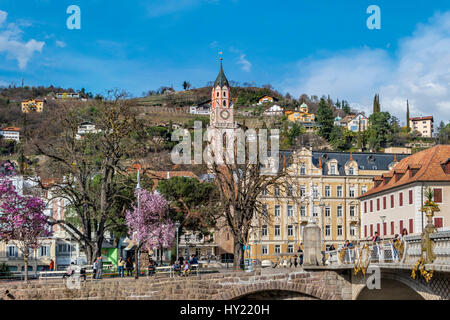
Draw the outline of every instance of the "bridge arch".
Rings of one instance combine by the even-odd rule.
[[[355,300],[439,300],[441,297],[430,291],[430,289],[418,280],[413,279],[408,275],[401,275],[381,272],[381,289],[377,290],[376,289],[372,290],[368,289],[366,285],[359,287],[355,295],[354,294]]]
[[[277,297],[281,299],[298,298],[322,300],[325,299],[335,299],[334,295],[330,297],[325,288],[318,287],[317,285],[309,285],[294,283],[289,283],[285,281],[282,282],[274,281],[263,283],[258,283],[243,285],[238,286],[240,287],[228,287],[230,288],[223,287],[221,293],[217,294],[214,298],[218,300],[228,300],[251,299],[255,298],[262,299],[266,297],[271,297],[270,299],[276,299]]]

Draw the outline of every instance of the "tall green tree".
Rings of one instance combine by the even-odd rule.
[[[380,103],[379,98],[379,94],[375,94],[373,105],[373,113],[377,113],[381,111]]]
[[[407,99],[407,105],[406,120],[406,126],[408,130],[409,133],[410,130],[410,113],[409,106],[409,102]]]
[[[318,108],[317,113],[317,122],[320,126],[318,134],[327,140],[331,139],[330,138],[330,135],[332,131],[334,126],[334,122],[333,111],[331,107],[324,98],[321,98]]]
[[[374,151],[378,151],[380,148],[385,146],[387,142],[392,139],[392,126],[390,121],[392,116],[387,112],[378,112],[372,114],[369,118],[370,125],[367,133],[368,137],[368,142],[370,150]]]

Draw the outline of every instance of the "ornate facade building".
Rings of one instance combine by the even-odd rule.
[[[360,232],[361,221],[359,197],[373,187],[373,177],[388,172],[399,161],[407,156],[381,153],[318,152],[303,148],[302,150],[284,153],[284,159],[291,159],[285,162],[288,167],[288,174],[281,185],[265,191],[262,196],[263,209],[267,214],[267,219],[261,217],[255,217],[249,243],[251,247],[251,258],[261,260],[274,260],[278,253],[295,253],[302,241],[302,234],[303,228],[311,218],[321,227],[324,250],[332,244],[336,247],[342,244],[347,240],[356,240],[362,236]]]

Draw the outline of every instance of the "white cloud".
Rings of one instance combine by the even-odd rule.
[[[303,60],[298,63],[296,70],[297,74],[284,82],[284,89],[289,92],[314,94],[318,95],[329,94],[333,97],[348,100],[354,105],[361,105],[366,106],[365,111],[370,112],[374,93],[380,93],[382,110],[388,111],[400,118],[400,122],[405,122],[406,111],[406,100],[409,99],[411,116],[426,115],[433,115],[436,120],[450,120],[450,12],[436,14],[426,25],[418,25],[412,36],[400,40],[397,52],[393,56],[383,49],[372,49],[366,48],[343,51],[317,59],[312,58]]]
[[[62,41],[56,40],[55,45],[61,48],[62,48],[66,47],[66,43]]]
[[[29,40],[28,42],[24,42],[21,38],[22,31],[16,23],[10,23],[4,27],[7,17],[7,13],[0,10],[0,53],[6,53],[6,57],[9,59],[17,60],[20,69],[25,69],[28,62],[35,52],[41,52],[45,44],[44,42],[37,41],[34,39]]]
[[[251,70],[252,65],[250,61],[249,61],[245,58],[246,56],[245,54],[241,54],[237,63],[241,65],[242,66],[241,69],[247,72],[250,72]]]

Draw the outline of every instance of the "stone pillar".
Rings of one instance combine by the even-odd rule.
[[[322,248],[321,241],[321,228],[311,219],[308,223],[304,228],[303,233],[303,265],[308,266],[314,266],[321,265],[322,258],[321,249]]]

